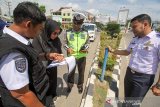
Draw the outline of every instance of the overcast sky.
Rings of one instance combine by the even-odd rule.
[[[50,9],[57,10],[61,7],[67,6],[71,6],[75,9],[82,10],[86,10],[90,12],[95,14],[100,13],[109,15],[116,18],[118,17],[118,12],[120,8],[124,7],[128,9],[129,9],[129,18],[132,18],[137,15],[143,13],[149,14],[153,20],[159,20],[160,22],[160,0],[27,0],[29,1],[33,1],[37,2],[41,5],[45,5],[47,10],[47,12],[45,13],[49,14]],[[18,3],[25,0],[10,0],[12,3],[12,11]],[[4,6],[2,1],[4,1],[5,0],[0,0],[2,3],[0,6]]]

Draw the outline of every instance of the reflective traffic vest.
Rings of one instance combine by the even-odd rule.
[[[82,48],[86,43],[88,39],[88,36],[86,31],[77,32],[69,31],[67,33],[67,42],[68,44],[67,45],[71,48],[73,49],[74,53],[73,54],[69,54],[69,56],[73,56],[77,59],[84,57],[86,57],[87,53],[83,53],[79,51],[83,49]]]

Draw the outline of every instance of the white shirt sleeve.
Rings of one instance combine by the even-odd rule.
[[[2,59],[4,59],[0,64],[0,75],[2,79],[8,90],[16,90],[21,88],[27,85],[28,84],[29,84],[28,67],[28,62],[25,56],[19,53],[11,53],[6,56],[2,57]]]

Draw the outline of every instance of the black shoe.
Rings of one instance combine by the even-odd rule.
[[[68,83],[67,86],[68,84],[67,92],[70,93],[72,89],[73,85],[73,83]]]
[[[55,103],[53,102],[51,102],[49,106],[50,107],[55,107]]]
[[[80,95],[83,91],[83,87],[78,87],[78,91]]]
[[[72,89],[73,88],[68,87],[67,90],[68,93],[70,93]]]

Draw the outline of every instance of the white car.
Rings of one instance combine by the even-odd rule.
[[[94,41],[96,37],[97,29],[97,28],[96,24],[90,23],[84,23],[82,26],[83,29],[87,30],[89,35],[89,39],[90,41]]]

